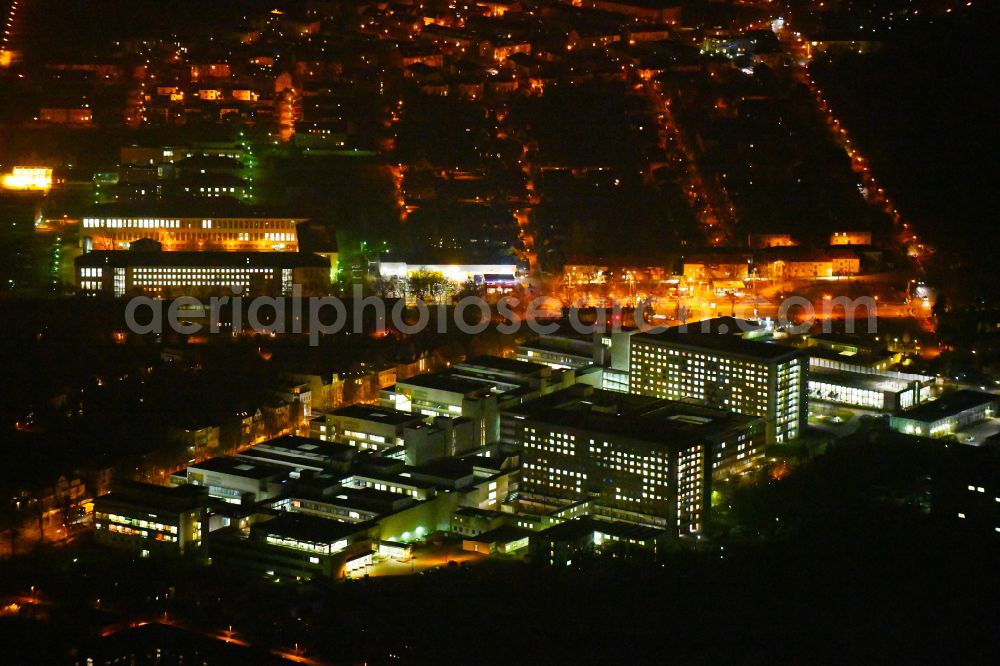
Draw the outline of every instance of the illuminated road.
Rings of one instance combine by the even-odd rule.
[[[735,209],[723,187],[719,185],[708,186],[698,167],[695,155],[685,141],[671,109],[671,100],[654,80],[635,79],[635,86],[644,92],[652,105],[660,128],[660,147],[666,154],[672,168],[687,178],[688,184],[686,191],[689,201],[705,234],[707,243],[714,246],[723,245],[732,237],[735,224]]]
[[[37,519],[29,518],[19,527],[14,544],[18,556],[31,552],[40,545],[53,546],[64,546],[70,544],[82,532],[69,530],[64,524],[60,510],[51,510],[45,513],[44,530],[44,539],[40,538]],[[11,535],[9,530],[0,531],[0,558],[9,557],[12,553]]]
[[[785,29],[778,34],[784,47],[800,66],[793,70],[796,78],[807,87],[814,98],[819,111],[825,118],[828,127],[834,139],[843,149],[851,161],[851,168],[859,178],[862,189],[861,193],[867,203],[879,209],[891,219],[896,229],[898,240],[907,254],[916,260],[918,266],[922,269],[921,258],[925,255],[933,252],[933,248],[922,242],[911,229],[909,223],[903,220],[899,211],[876,179],[870,166],[870,162],[853,142],[847,129],[833,111],[827,99],[812,77],[808,68],[811,61],[810,46],[799,33],[794,32],[786,22]]]
[[[16,35],[20,27],[22,12],[22,4],[28,0],[11,0],[9,10],[5,14],[3,19],[2,34],[0,37],[0,67],[9,67],[13,62],[16,43]]]
[[[101,633],[101,637],[108,637],[120,632],[152,624],[167,626],[200,635],[204,637],[228,644],[246,648],[253,647],[253,644],[239,637],[239,634],[231,629],[225,630],[199,629],[175,619],[166,613],[148,621],[139,620],[108,626]],[[296,645],[286,649],[276,648],[269,650],[272,655],[287,661],[315,666],[324,666],[327,662],[313,658],[307,655]]]

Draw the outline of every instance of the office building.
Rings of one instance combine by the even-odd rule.
[[[591,384],[603,389],[624,392],[629,392],[628,374],[631,337],[636,333],[635,329],[622,330],[597,331],[591,334],[563,333],[544,335],[521,344],[515,350],[515,357],[520,360],[543,364],[555,369],[574,369],[577,382]]]
[[[596,496],[594,511],[613,518],[659,526],[681,535],[700,533],[709,504],[713,460],[746,464],[761,452],[761,420],[696,406],[688,406],[655,398],[598,390],[584,386],[577,386],[508,410],[520,427],[522,451],[521,497],[577,499]]]
[[[80,221],[80,237],[84,250],[127,250],[133,242],[145,238],[156,240],[168,251],[198,251],[205,250],[259,252],[297,252],[299,248],[297,227],[305,218],[274,216],[250,207],[221,202],[213,207],[203,203],[184,206],[193,210],[168,209],[153,213],[149,207],[135,207],[112,204],[101,206],[84,215]]]
[[[407,427],[424,424],[426,416],[384,407],[377,407],[359,404],[343,407],[315,417],[310,423],[310,431],[313,436],[325,441],[345,443],[361,450],[372,450],[378,452],[384,452],[394,447],[404,447],[404,432]]]
[[[80,235],[86,250],[126,250],[136,239],[149,238],[161,242],[168,251],[214,249],[222,251],[279,251],[294,252],[298,250],[296,226],[303,219],[271,217],[217,217],[148,216],[137,214],[121,216],[90,216],[82,218]]]
[[[384,515],[395,513],[415,504],[416,500],[403,494],[377,490],[373,488],[352,488],[338,487],[332,496],[307,497],[296,494],[273,501],[269,505],[273,510],[299,513],[344,522],[355,523],[375,520]]]
[[[351,405],[313,418],[310,422],[311,435],[325,441],[336,441],[353,447],[360,451],[371,451],[383,456],[402,460],[408,465],[419,465],[441,457],[454,455],[458,452],[468,451],[479,447],[479,430],[475,421],[462,417],[440,416],[435,417],[383,407],[364,405]]]
[[[181,554],[202,544],[202,521],[208,502],[208,493],[206,489],[193,486],[169,487],[133,482],[117,484],[109,494],[96,498],[94,505],[95,539],[100,543],[131,550],[144,557],[157,554]]]
[[[367,488],[412,498],[421,501],[433,498],[437,495],[437,490],[433,483],[423,481],[413,478],[409,472],[396,471],[374,472],[359,471],[341,481],[343,488],[363,489]]]
[[[478,430],[473,449],[499,440],[499,416],[498,399],[489,383],[455,376],[450,372],[416,375],[380,392],[380,402],[384,406],[429,417],[447,416],[452,418],[465,417],[476,422]]]
[[[548,335],[520,344],[515,350],[515,358],[522,361],[542,364],[558,369],[572,369],[577,370],[603,364],[603,350],[597,347],[592,336],[584,335],[571,336],[567,335]]]
[[[75,260],[78,293],[89,296],[105,295],[118,298],[138,294],[160,297],[214,293],[229,296],[238,293],[244,296],[268,295],[275,296],[292,296],[294,285],[300,285],[304,293],[325,292],[329,284],[330,267],[326,260],[314,254],[270,252],[165,252],[144,243],[137,249],[126,251],[97,251],[84,254]]]
[[[506,426],[499,415],[501,410],[572,385],[577,381],[573,370],[557,370],[543,364],[493,356],[479,356],[455,365],[449,371],[413,376],[381,391],[379,400],[383,406],[433,417],[466,418],[478,424],[479,431],[472,448],[456,448],[452,456],[469,452],[474,448],[501,441],[510,441]]]
[[[810,356],[811,366],[824,365],[835,368],[858,371],[848,365],[879,370],[887,370],[902,361],[902,353],[897,348],[894,352],[889,350],[888,337],[881,341],[879,336],[837,333],[825,333],[808,335],[806,343]]]
[[[209,551],[213,561],[225,567],[265,576],[277,582],[290,580],[333,579],[349,577],[372,563],[372,556],[377,544],[377,526],[371,523],[350,523],[291,512],[282,512],[270,519],[258,520],[250,529],[249,539],[245,538],[234,528],[222,529],[212,533],[209,545]]]
[[[768,444],[785,442],[796,439],[803,431],[806,421],[807,360],[799,350],[764,341],[764,337],[740,333],[744,329],[722,319],[640,333],[632,337],[630,355],[630,389],[632,393],[676,400],[693,400],[710,407],[765,418]]]

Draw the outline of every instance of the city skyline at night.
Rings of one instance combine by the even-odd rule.
[[[0,412],[0,642],[8,664],[208,663],[271,664],[991,663],[995,652],[996,566],[1000,535],[1000,286],[995,273],[997,108],[991,49],[998,8],[983,0],[174,0],[0,0],[0,364],[7,372]]]

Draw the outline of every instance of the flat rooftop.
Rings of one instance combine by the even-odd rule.
[[[437,459],[416,467],[408,468],[412,473],[427,477],[452,480],[457,480],[468,477],[474,476],[474,466],[472,462],[463,459],[446,457]]]
[[[359,471],[353,473],[349,478],[357,478],[394,484],[421,489],[432,489],[436,487],[433,483],[420,480],[409,476],[407,472],[402,472],[397,474],[387,473],[367,473]]]
[[[458,393],[465,395],[472,393],[489,392],[491,387],[487,381],[476,381],[456,376],[450,372],[435,373],[419,375],[398,382],[397,386],[403,385],[407,386]]]
[[[345,539],[366,529],[363,523],[348,523],[299,513],[283,512],[274,519],[255,524],[251,529],[265,534],[291,538],[301,541],[330,544],[339,540]]]
[[[910,387],[912,383],[878,375],[852,372],[848,371],[818,367],[809,369],[809,381],[817,381],[867,390],[898,393]]]
[[[660,537],[666,534],[665,530],[658,528],[617,521],[598,520],[588,516],[571,520],[552,526],[539,534],[539,538],[546,538],[557,540],[577,539],[598,532],[625,539],[645,540]]]
[[[210,459],[188,466],[188,470],[203,471],[213,472],[257,480],[261,480],[288,473],[287,469],[264,463],[252,462],[234,457],[220,457]]]
[[[476,507],[459,507],[454,511],[454,515],[487,519],[493,519],[502,518],[508,514],[498,511],[475,508]]]
[[[541,364],[496,356],[483,355],[472,358],[455,365],[461,369],[473,369],[484,368],[505,373],[531,375],[536,375],[549,370],[548,366]]]
[[[647,332],[635,334],[633,344],[637,342],[650,342],[702,351],[713,351],[760,361],[773,361],[792,358],[803,353],[801,350],[772,342],[745,339],[737,334],[743,332],[739,327],[735,332],[718,325],[715,332],[703,333],[699,321],[685,326],[653,329]]]
[[[133,267],[205,268],[210,267],[236,268],[249,267],[284,268],[329,267],[329,261],[315,254],[300,252],[239,252],[217,251],[148,251],[126,250],[113,251],[97,250],[82,255],[75,260],[76,267],[102,267],[107,266],[120,268]]]
[[[496,528],[480,534],[476,536],[464,537],[464,540],[469,541],[488,544],[499,543],[508,543],[522,539],[529,538],[533,536],[535,532],[531,530],[513,525],[502,525]]]
[[[765,324],[759,321],[726,316],[722,316],[686,323],[686,331],[690,333],[697,333],[721,335],[732,335],[736,336],[761,333],[767,330]],[[662,327],[668,330],[683,333],[685,329],[685,325],[679,325],[668,327]]]
[[[826,344],[852,346],[865,349],[884,349],[886,345],[877,343],[873,336],[865,336],[860,334],[838,333],[831,332],[827,333],[811,334],[808,338],[818,344]]]
[[[762,419],[750,416],[719,410],[685,401],[675,401],[575,386],[506,410],[508,414],[534,422],[596,433],[621,436],[654,444],[681,445],[723,437],[736,429],[742,429]]]
[[[843,363],[870,367],[892,359],[896,355],[886,350],[840,351],[818,346],[812,346],[805,349],[810,358],[826,359]]]
[[[343,488],[331,497],[319,500],[334,505],[341,506],[368,507],[371,511],[374,504],[395,504],[401,502],[413,503],[413,498],[403,494],[379,490],[372,488]]]
[[[179,512],[192,509],[208,501],[207,489],[203,487],[190,485],[172,486],[162,486],[132,481],[114,483],[110,494],[101,497],[96,501],[125,505],[133,505],[137,507],[172,512]]]
[[[418,414],[388,408],[357,404],[336,409],[328,413],[333,416],[383,423],[390,425],[405,425],[417,421],[422,421],[423,417]]]
[[[409,506],[418,501],[411,497],[401,494],[377,490],[373,488],[351,488],[337,487],[331,494],[317,495],[309,493],[299,494],[294,492],[287,497],[270,501],[269,505],[273,507],[288,500],[296,500],[313,504],[352,510],[378,515],[383,515]]]
[[[946,394],[937,400],[923,404],[906,411],[899,415],[899,418],[930,423],[953,416],[974,408],[1000,402],[1000,396],[967,389],[963,389]]]
[[[579,358],[592,362],[593,359],[592,342],[574,341],[575,346],[571,346],[570,343],[562,343],[555,341],[540,338],[522,343],[518,346],[519,349],[530,350],[536,350],[549,353],[556,353]],[[585,352],[583,346],[588,344],[588,348]]]
[[[259,207],[249,206],[238,201],[223,198],[215,199],[189,197],[168,204],[164,203],[150,204],[142,203],[117,202],[93,205],[80,217],[101,219],[126,217],[144,219],[211,218],[268,219],[301,220],[305,218],[279,214]]]
[[[350,445],[323,441],[318,439],[292,435],[285,435],[254,446],[244,452],[286,452],[293,455],[308,457],[351,458],[356,451],[354,447]]]

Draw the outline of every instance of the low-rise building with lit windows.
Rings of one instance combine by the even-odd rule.
[[[595,506],[594,501],[590,496],[584,499],[568,500],[556,498],[533,496],[529,497],[525,496],[518,498],[518,506],[524,510],[509,515],[509,523],[537,532],[540,532],[553,526],[578,517],[590,515]]]
[[[808,382],[808,361],[801,350],[764,341],[764,337],[753,338],[755,332],[745,333],[739,328],[724,322],[717,326],[710,321],[640,333],[632,336],[630,354],[630,389],[632,393],[675,400],[693,400],[713,408],[764,418],[767,425],[767,444],[781,443],[796,439],[804,431],[807,414],[806,393]]]
[[[418,480],[411,477],[409,472],[387,473],[357,472],[342,480],[343,487],[357,489],[371,488],[380,491],[392,493],[423,501],[432,498],[437,495],[437,490],[433,483]]]
[[[542,336],[537,339],[527,341],[517,346],[515,350],[515,358],[522,361],[543,364],[555,369],[572,369],[577,370],[600,365],[601,357],[592,338],[588,336],[571,337],[567,336]]]
[[[262,575],[278,582],[317,579],[335,579],[353,576],[372,563],[372,556],[378,544],[378,529],[376,524],[343,522],[299,513],[282,512],[270,520],[258,520],[250,529],[249,539],[244,538],[235,530],[231,528],[216,531],[211,535],[210,552],[213,562],[225,567]]]
[[[515,348],[515,357],[519,360],[543,364],[555,369],[574,369],[577,383],[592,383],[606,390],[628,392],[629,353],[631,337],[637,332],[634,328],[622,330],[598,331],[591,334],[585,334],[566,332],[543,335],[536,339],[527,341]]]
[[[839,231],[831,234],[830,241],[830,246],[854,245],[859,246],[868,246],[872,245],[872,232],[868,231]]]
[[[810,358],[810,367],[825,367],[864,372],[871,370],[881,371],[890,369],[902,360],[902,353],[898,350],[890,351],[885,343],[878,343],[878,337],[874,340],[860,336],[841,334],[809,335],[806,341],[806,345]]]
[[[923,402],[929,397],[932,378],[889,371],[879,371],[857,372],[814,365],[810,367],[808,383],[808,397],[810,402],[827,402],[887,412],[907,409]]]
[[[292,435],[285,435],[253,446],[237,455],[240,459],[259,462],[270,465],[290,468],[292,476],[300,476],[305,472],[312,472],[316,473],[331,472],[347,473],[355,457],[356,449],[351,446],[326,441],[321,439],[309,438]]]
[[[283,512],[273,519],[256,523],[251,529],[251,538],[257,538],[269,544],[325,555],[332,555],[345,550],[354,543],[368,541],[369,537],[368,530],[373,526],[363,523],[346,523],[297,513]]]
[[[380,455],[402,461],[409,465],[419,465],[446,456],[473,449],[479,446],[479,431],[475,422],[463,417],[438,416],[434,417],[389,408],[364,405],[352,405],[313,418],[310,422],[310,435],[322,440],[341,443],[354,447],[358,450],[376,452]]]
[[[153,209],[148,206],[130,206],[119,204],[110,204],[99,206],[84,214],[80,220],[80,239],[85,250],[127,250],[134,241],[145,238],[156,240],[168,251],[192,250],[295,252],[299,249],[297,226],[306,220],[302,218],[272,215],[254,208],[233,203],[202,200],[195,204],[187,204],[181,209]]]
[[[495,387],[489,383],[455,375],[449,372],[416,375],[380,391],[380,402],[383,406],[432,418],[443,416],[454,418],[463,417],[474,420],[480,426],[475,446],[482,446],[499,440],[499,419],[498,396],[494,391]]]
[[[670,532],[664,529],[616,521],[600,520],[585,516],[554,525],[530,538],[534,561],[553,566],[571,566],[576,562],[598,555],[626,556],[637,550],[645,551],[654,554],[670,540]]]
[[[452,514],[457,510],[459,493],[440,493],[426,499],[416,499],[409,495],[383,490],[338,486],[328,495],[317,497],[295,495],[268,503],[271,510],[311,516],[324,519],[374,527],[378,540],[405,543],[424,540],[431,533],[449,531]]]
[[[946,436],[996,416],[1000,407],[1000,396],[972,390],[962,389],[945,395],[934,401],[925,403],[890,417],[890,426],[893,430],[906,434],[937,438]]]
[[[320,498],[292,496],[279,499],[268,504],[272,510],[306,514],[337,521],[353,523],[375,520],[382,516],[397,512],[413,505],[417,500],[402,494],[376,490],[372,488],[357,489],[353,488],[338,488],[333,496]]]
[[[426,416],[398,410],[387,407],[377,407],[359,404],[343,407],[315,417],[310,424],[311,434],[325,441],[347,443],[361,450],[372,450],[381,452],[397,446],[404,446],[404,433],[407,427],[424,423]]]
[[[523,450],[520,497],[596,498],[593,512],[615,519],[658,526],[682,536],[701,532],[709,503],[713,463],[717,454],[744,464],[761,453],[763,424],[758,420],[706,409],[648,397],[599,390],[580,385],[508,410],[520,427]]]
[[[212,294],[254,296],[259,295],[292,296],[294,285],[300,285],[306,294],[325,291],[329,284],[330,265],[326,259],[309,253],[259,252],[164,252],[143,243],[139,248],[127,251],[96,251],[87,253],[75,259],[77,290],[81,295],[122,297],[140,294],[156,297]]]
[[[0,189],[15,191],[41,191],[46,192],[52,189],[54,183],[53,174],[53,169],[48,167],[25,167],[15,166],[9,174],[0,175]]]
[[[517,281],[521,275],[521,266],[516,260],[510,259],[503,262],[478,264],[446,264],[428,263],[424,264],[384,261],[377,264],[378,273],[384,279],[392,279],[405,280],[422,273],[439,274],[447,281],[454,285],[460,285],[471,280],[481,284],[487,276],[506,276]]]
[[[752,259],[750,254],[741,252],[737,253],[720,252],[718,253],[696,254],[685,259],[683,266],[683,276],[686,283],[691,286],[703,284],[742,282],[749,276],[749,269]]]
[[[412,376],[380,391],[380,403],[385,406],[430,417],[464,418],[474,421],[480,429],[472,447],[461,448],[459,441],[451,455],[466,453],[477,447],[501,441],[509,441],[506,424],[501,421],[500,410],[574,384],[576,380],[574,371],[567,369],[554,369],[544,364],[494,356],[479,356],[457,364],[449,371]]]
[[[94,505],[95,538],[100,543],[131,550],[144,557],[159,554],[180,554],[201,545],[203,516],[208,503],[208,489],[192,486],[167,487],[135,482],[117,484],[109,494],[96,498]]]
[[[175,476],[175,482],[208,488],[209,496],[234,504],[248,505],[279,496],[283,491],[288,480],[290,472],[286,467],[232,457],[220,457],[206,460],[189,466],[185,472]]]
[[[463,550],[491,555],[496,554],[513,554],[526,552],[533,534],[532,530],[512,525],[503,525],[495,529],[472,536],[463,539]]]

